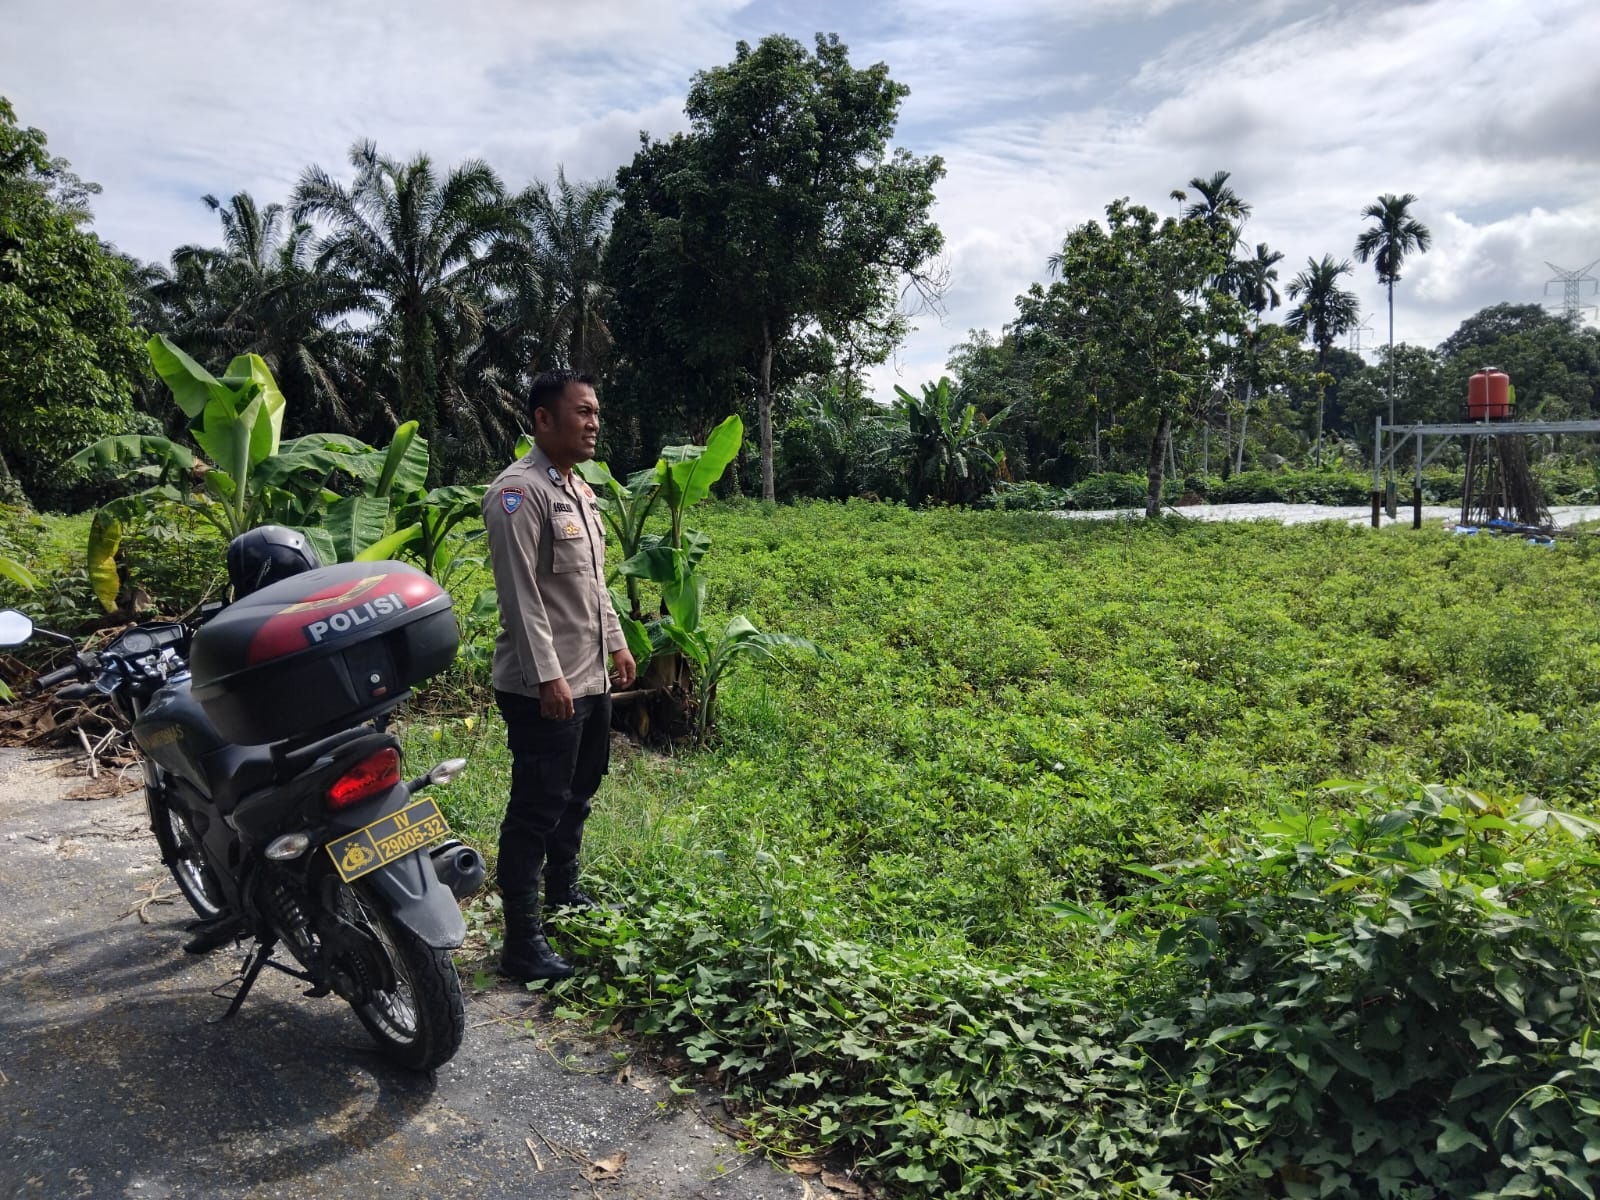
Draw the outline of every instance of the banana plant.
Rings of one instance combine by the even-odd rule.
[[[652,639],[658,647],[672,646],[689,663],[694,693],[696,741],[703,744],[713,724],[718,684],[733,664],[743,657],[763,664],[776,661],[780,651],[787,650],[818,658],[823,653],[808,639],[799,636],[759,631],[744,615],[735,615],[718,634],[703,626],[705,579],[694,575],[686,587],[676,588],[667,602],[668,612],[652,625]]]
[[[162,436],[124,435],[98,440],[69,460],[79,466],[124,466],[131,476],[151,481],[145,490],[104,505],[92,522],[88,552],[90,578],[97,597],[107,612],[114,610],[118,581],[114,558],[126,522],[153,503],[180,503],[197,509],[229,538],[252,526],[263,489],[251,487],[253,468],[278,453],[285,400],[264,361],[256,354],[237,356],[219,380],[163,335],[156,335],[145,345],[152,363],[190,423],[188,432],[210,461],[201,460],[185,447]]]
[[[412,423],[401,427],[384,452],[344,435],[312,434],[281,442],[284,399],[264,361],[254,354],[236,357],[219,380],[163,335],[155,335],[145,347],[155,368],[190,421],[189,432],[206,457],[166,437],[123,434],[98,440],[72,457],[75,465],[121,467],[125,478],[147,486],[102,506],[91,523],[87,566],[94,593],[107,613],[114,610],[121,580],[114,560],[126,526],[154,505],[172,504],[194,509],[228,539],[269,520],[303,529],[326,561],[387,558],[419,535],[416,529],[386,533],[391,497],[422,488],[427,469],[427,449]],[[339,474],[361,485],[358,495],[345,496],[327,486]]]
[[[660,464],[631,474],[625,484],[618,481],[604,462],[591,461],[579,464],[576,468],[584,480],[595,490],[602,518],[618,542],[622,562],[627,562],[639,553],[645,534],[645,524],[661,496]],[[638,575],[624,575],[628,613],[635,622],[643,619]]]
[[[422,535],[420,523],[400,520],[397,513],[405,498],[423,490],[429,468],[427,441],[419,436],[417,421],[402,423],[388,446],[381,452],[353,439],[321,434],[297,440],[283,465],[285,490],[292,491],[295,479],[317,478],[319,469],[344,472],[359,484],[359,490],[346,496],[328,490],[321,495],[322,506],[308,504],[298,525],[325,561],[370,561],[390,558]],[[389,533],[391,516],[398,528]]]
[[[668,512],[669,526],[667,535],[640,534],[635,551],[625,557],[618,572],[631,581],[642,579],[656,583],[662,590],[664,602],[670,606],[674,597],[687,604],[698,565],[712,544],[709,536],[684,526],[685,513],[708,496],[711,489],[738,455],[744,432],[741,419],[733,414],[712,430],[705,445],[682,445],[665,447],[654,469],[658,496]]]
[[[462,555],[461,548],[450,543],[449,536],[461,522],[480,518],[483,494],[487,491],[485,485],[449,485],[425,491],[418,487],[403,496],[396,511],[396,526],[417,530],[407,549],[430,576],[443,583],[459,568],[476,560]],[[469,543],[482,537],[483,529],[477,529],[462,539]]]

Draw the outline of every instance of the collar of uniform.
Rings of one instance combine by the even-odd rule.
[[[566,482],[559,470],[539,447],[535,444],[524,460],[528,465],[529,470],[533,475],[561,491],[567,492]]]

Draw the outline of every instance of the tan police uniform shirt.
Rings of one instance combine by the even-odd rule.
[[[607,654],[627,646],[605,583],[605,531],[593,492],[575,472],[566,479],[538,447],[503,471],[488,488],[483,500],[483,511],[501,621],[493,658],[492,681],[496,690],[538,696],[540,684],[564,677],[574,698],[608,692]]]

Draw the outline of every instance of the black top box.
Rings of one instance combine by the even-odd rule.
[[[398,705],[415,685],[450,666],[460,639],[450,596],[426,574],[401,562],[343,563],[306,572],[257,591],[231,604],[194,634],[190,656],[192,692],[219,733],[231,743],[260,744],[324,736],[355,725]]]

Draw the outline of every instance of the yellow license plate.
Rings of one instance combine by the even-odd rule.
[[[445,837],[451,830],[432,799],[424,797],[401,810],[328,844],[326,848],[342,878],[349,882]]]

